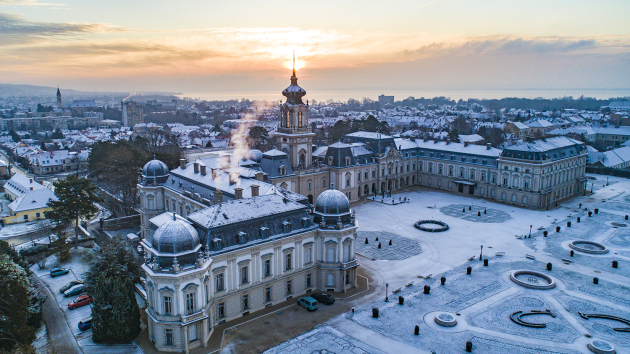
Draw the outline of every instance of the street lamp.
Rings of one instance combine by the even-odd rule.
[[[483,245],[481,245],[481,252],[479,258],[480,262],[482,259]]]
[[[532,225],[530,225],[529,237],[527,238],[531,238],[531,235]]]
[[[389,302],[388,295],[388,288],[389,284],[387,282],[386,284],[386,295],[385,302]]]

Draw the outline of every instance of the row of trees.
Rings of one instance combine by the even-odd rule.
[[[176,136],[164,131],[157,131],[145,137],[138,137],[132,141],[100,142],[93,145],[88,160],[88,168],[90,175],[98,185],[121,200],[123,205],[123,209],[126,215],[133,213],[138,202],[136,186],[143,166],[154,157],[166,163],[169,169],[176,168],[182,155]]]
[[[29,282],[30,271],[27,264],[18,253],[6,241],[0,240],[0,352],[4,352],[35,353],[31,343],[35,338],[35,329],[41,325],[42,313],[42,306],[46,298]]]

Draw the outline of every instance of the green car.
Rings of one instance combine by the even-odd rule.
[[[312,297],[308,296],[309,297],[303,297],[298,300],[298,304],[303,307],[310,311],[314,311],[318,309],[318,304],[317,300]]]
[[[69,297],[78,295],[84,292],[85,292],[85,287],[83,284],[79,284],[77,285],[76,285],[67,290],[64,294],[65,297]]]
[[[69,273],[69,270],[64,268],[59,267],[55,267],[50,270],[50,276],[53,277],[64,275]]]
[[[63,293],[64,293],[71,288],[76,285],[82,284],[85,283],[81,280],[75,280],[73,281],[72,281],[60,288],[60,292]]]

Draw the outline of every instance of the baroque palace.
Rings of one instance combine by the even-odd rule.
[[[294,69],[290,86],[281,93],[287,98],[281,106],[281,122],[276,135],[278,148],[265,152],[251,150],[246,158],[237,160],[229,154],[189,162],[182,158],[179,168],[170,171],[162,161],[152,160],[144,166],[139,185],[142,244],[145,250],[144,270],[147,281],[149,336],[159,351],[187,352],[192,348],[205,346],[217,325],[316,290],[343,292],[356,287],[358,265],[355,255],[357,222],[349,204],[367,196],[381,195],[413,186],[424,186],[485,198],[529,208],[548,208],[567,198],[583,193],[586,187],[585,169],[587,153],[583,143],[563,137],[514,145],[504,150],[483,146],[428,140],[396,138],[378,133],[360,132],[347,135],[344,141],[317,148],[313,146],[308,104],[302,101],[307,92],[298,85]]]

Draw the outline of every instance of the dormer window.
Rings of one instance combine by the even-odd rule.
[[[220,250],[221,250],[222,246],[222,239],[218,238],[216,238],[212,240],[213,248],[215,251]]]
[[[307,228],[309,225],[309,223],[311,219],[307,217],[303,217],[302,220],[302,226],[303,228]]]
[[[328,165],[333,165],[333,158],[334,157],[330,156],[328,158]]]
[[[241,232],[238,233],[238,240],[239,244],[243,244],[247,242],[247,233],[241,231]]]
[[[262,238],[266,238],[269,237],[269,228],[265,227],[261,227],[260,230],[260,234]]]
[[[350,165],[350,157],[345,157],[345,164],[346,166]]]
[[[291,229],[291,223],[287,221],[284,221],[283,224],[283,231],[284,233],[288,233]]]
[[[279,171],[280,175],[286,175],[286,166],[282,165],[279,167]]]

